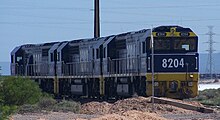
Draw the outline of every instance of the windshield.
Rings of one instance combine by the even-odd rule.
[[[196,41],[193,39],[187,39],[181,38],[183,39],[178,39],[174,40],[174,50],[181,50],[188,51],[192,51],[196,49]]]
[[[155,51],[156,50],[170,50],[171,48],[171,40],[169,39],[164,39],[166,40],[162,39],[157,39],[159,40],[154,40]]]
[[[154,38],[154,48],[155,52],[159,52],[163,53],[166,52],[172,53],[185,52],[197,52],[197,38]],[[150,44],[150,40],[148,38],[148,50],[152,49],[151,48]]]

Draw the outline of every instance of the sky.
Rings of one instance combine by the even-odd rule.
[[[93,38],[93,16],[94,12],[93,8],[94,2],[93,0],[0,0],[0,44],[1,48],[0,53],[0,62],[10,62],[10,52],[17,46],[24,44],[35,44],[55,41],[72,40],[82,38]],[[214,26],[213,31],[215,34],[212,39],[215,41],[214,48],[216,53],[220,53],[219,41],[220,37],[220,0],[140,0],[100,0],[101,36],[105,36],[144,29],[164,25],[178,25],[191,28],[199,37],[199,52],[203,53],[207,52],[208,46],[207,42],[209,38],[206,34],[209,30],[207,26]]]

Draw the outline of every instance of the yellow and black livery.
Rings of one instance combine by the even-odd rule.
[[[198,38],[194,32],[191,29],[178,26],[163,26],[155,28],[152,32],[154,43],[154,78],[155,96],[165,96],[173,98],[186,98],[193,97],[197,96],[198,92],[199,68],[198,44]],[[148,55],[147,68],[148,68],[147,73],[147,94],[149,97],[152,93],[152,79],[151,60],[152,58],[150,42],[150,38],[147,38],[148,43],[147,50]]]

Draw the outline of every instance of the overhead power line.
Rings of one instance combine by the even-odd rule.
[[[78,21],[76,22],[0,22],[0,24],[24,24],[22,25],[29,24],[46,24],[50,25],[57,24],[65,24],[63,25],[68,24],[93,24],[88,22],[82,22]]]
[[[93,24],[89,21],[83,21],[75,20],[77,21],[69,22],[8,22],[4,21],[0,22],[0,24]],[[174,22],[179,20],[171,20],[173,21],[168,20],[152,21],[103,21],[105,20],[101,21],[101,23],[110,24],[134,24],[138,25],[136,24],[141,24],[145,23],[148,24],[152,23],[165,22]],[[215,18],[211,19],[190,19],[180,20],[185,22],[189,21],[191,22],[206,21],[219,21],[220,19],[216,19]],[[220,34],[216,34],[219,35],[220,35]]]
[[[105,7],[101,7],[101,9],[112,9],[110,10],[115,9],[145,9],[160,8],[184,8],[182,7],[186,8],[187,6],[187,8],[194,7],[192,8],[199,7],[216,7],[220,6],[220,4],[203,4],[199,5],[170,5],[148,6],[136,6],[120,7],[111,7],[107,8]],[[15,10],[22,9],[36,9],[51,10],[94,10],[93,8],[77,7],[38,7],[34,6],[28,7],[30,6],[26,7],[20,7],[8,6],[4,7],[6,6],[0,6],[0,9],[17,9]]]
[[[192,8],[199,7],[215,7],[216,5],[216,7],[220,6],[220,4],[205,4],[207,5],[204,4],[202,5],[172,5],[158,6],[160,5],[156,6],[137,6],[123,7],[118,7],[104,8],[101,9],[145,9],[160,8],[183,8],[184,6],[184,8],[188,7],[186,8],[194,7]]]
[[[11,9],[20,10],[18,9],[23,10],[28,10],[32,9],[35,10],[33,9],[40,10],[92,10],[92,8],[88,8],[74,7],[12,7],[14,6],[10,7],[12,6],[4,7],[0,6],[0,9]]]

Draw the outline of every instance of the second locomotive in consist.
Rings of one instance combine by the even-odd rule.
[[[48,43],[40,44],[28,44],[17,47],[11,52],[11,74],[15,76],[21,76],[28,77],[36,81],[44,91],[57,94],[58,95],[65,95],[75,97],[77,96],[113,98],[122,97],[129,97],[135,94],[142,96],[150,96],[152,93],[152,88],[151,53],[151,29],[144,29],[144,30],[97,38]],[[194,32],[189,28],[185,28],[178,26],[160,26],[153,29],[152,32],[154,39],[154,63],[155,77],[154,75],[155,96],[163,96],[183,99],[197,96],[198,90],[198,81],[199,77],[198,73],[199,69],[198,42],[198,38]]]

